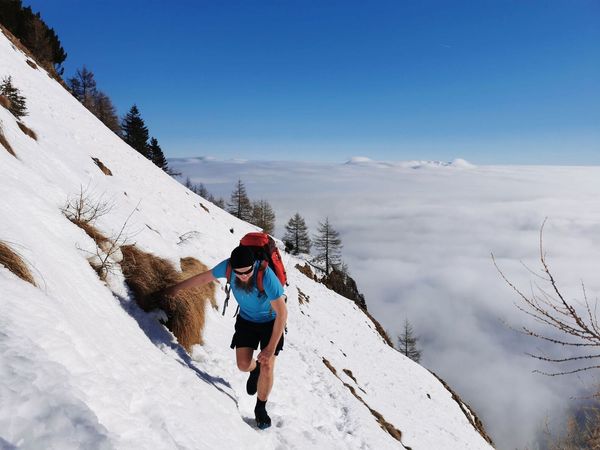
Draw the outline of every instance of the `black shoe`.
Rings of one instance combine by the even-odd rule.
[[[270,427],[271,425],[271,420],[266,411],[266,409],[262,408],[255,408],[255,416],[257,427],[260,429],[265,429]]]
[[[255,369],[251,371],[247,381],[246,388],[248,395],[252,395],[256,394],[257,390],[257,386],[260,373],[260,363],[257,362],[256,365]]]

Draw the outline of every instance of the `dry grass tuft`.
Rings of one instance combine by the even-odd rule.
[[[0,106],[1,106],[8,110],[10,109],[12,103],[9,98],[5,96],[0,94]]]
[[[377,411],[373,409],[359,396],[354,388],[340,379],[335,368],[327,359],[323,357],[322,360],[325,365],[342,383],[353,395],[356,399],[360,401],[371,413],[375,417],[381,428],[388,432],[391,436],[401,443],[402,443],[402,432],[396,428],[393,424],[387,422],[383,415]],[[411,450],[411,447],[404,446],[405,449]],[[343,370],[346,372],[347,368]]]
[[[490,445],[495,446],[490,436],[488,435],[482,422],[471,407],[461,399],[457,393],[451,389],[449,385],[434,372],[430,371],[431,374],[438,379],[438,381],[452,394],[452,399],[456,402],[463,413],[466,417],[469,422],[475,429]]]
[[[298,288],[297,287],[299,304],[309,303],[310,299],[310,297],[303,292]]]
[[[37,141],[38,139],[36,133],[32,130],[26,126],[26,125],[19,121],[17,123],[19,127],[23,132],[24,133],[31,138]]]
[[[180,259],[180,264],[182,272],[182,279],[186,279],[193,276],[209,270],[207,266],[198,260],[192,257],[188,257]],[[213,309],[218,310],[218,305],[216,299],[216,284],[212,282],[209,284],[196,288],[190,290],[196,298],[210,299],[209,300]]]
[[[300,264],[296,264],[296,269],[297,269],[303,274],[309,278],[316,281],[316,277],[313,273],[310,267],[306,262],[302,267]]]
[[[4,266],[14,274],[23,280],[28,282],[35,286],[36,286],[32,275],[20,256],[11,249],[8,245],[1,241],[0,242],[0,265]]]
[[[356,379],[353,375],[352,371],[348,369],[343,369],[343,372],[349,377],[356,383],[358,384]]]
[[[111,241],[100,232],[90,223],[82,220],[70,219],[72,223],[73,223],[85,231],[86,234],[94,240],[99,247],[103,247],[107,243]]]
[[[337,371],[333,365],[325,358],[323,356],[322,360],[326,367],[337,377]]]
[[[94,162],[100,169],[104,174],[108,176],[112,176],[112,174],[111,170],[106,167],[98,158],[92,157],[92,159]]]
[[[0,127],[0,145],[2,145],[11,155],[16,157],[16,155],[14,151],[8,142],[6,138],[3,133],[2,129]]]
[[[106,259],[102,258],[100,251],[110,251],[114,245],[110,240],[99,231],[89,222],[72,218],[69,218],[69,220],[84,231],[89,237],[93,239],[97,246],[98,252],[95,258],[93,257],[88,259],[92,267],[96,272],[101,280],[105,281],[109,268],[110,263],[106,257]]]
[[[36,63],[29,59],[27,59],[26,62],[28,65],[34,69],[36,69],[39,67],[36,64]]]
[[[390,347],[395,348],[392,341],[387,333],[380,323],[367,311],[363,309],[360,310],[373,322],[373,323],[378,333],[383,339]]]
[[[127,283],[134,295],[136,301],[141,308],[147,311],[160,307],[167,314],[168,320],[166,325],[177,338],[180,344],[189,352],[194,344],[203,344],[202,336],[205,320],[205,305],[207,298],[198,296],[199,291],[205,291],[201,289],[197,289],[182,291],[175,296],[165,296],[160,294],[164,289],[188,277],[187,273],[178,273],[169,261],[142,251],[132,245],[121,246],[123,257],[121,265]],[[196,264],[188,261],[186,265]]]

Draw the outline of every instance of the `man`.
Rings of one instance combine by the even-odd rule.
[[[261,261],[255,261],[253,253],[248,247],[238,246],[233,250],[229,259],[223,261],[212,269],[192,277],[168,289],[165,294],[174,296],[179,290],[200,286],[218,278],[225,278],[228,262],[232,270],[231,290],[241,310],[237,317],[231,347],[236,349],[237,366],[241,372],[250,372],[246,386],[247,394],[252,395],[257,394],[257,401],[254,411],[258,428],[265,429],[271,425],[271,420],[266,410],[266,402],[273,386],[275,358],[283,347],[284,342],[283,333],[287,319],[287,311],[283,287],[275,274],[268,266],[265,270],[263,281],[264,292],[259,292],[256,281]],[[261,350],[255,361],[252,356],[260,343]]]

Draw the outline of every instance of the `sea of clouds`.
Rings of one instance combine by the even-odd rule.
[[[296,212],[301,213],[314,234],[318,223],[327,217],[343,238],[343,258],[365,296],[369,310],[393,336],[399,333],[405,317],[413,324],[423,351],[422,364],[446,380],[477,411],[500,449],[523,448],[537,437],[546,419],[559,419],[571,398],[595,388],[592,376],[549,377],[531,372],[536,369],[551,371],[558,369],[526,356],[525,351],[559,357],[554,348],[511,330],[533,322],[515,307],[518,297],[502,280],[491,259],[492,251],[505,274],[527,293],[546,284],[539,277],[539,230],[546,217],[544,240],[548,261],[567,299],[582,299],[581,281],[592,301],[600,291],[600,167],[492,166],[476,167],[461,159],[448,163],[420,161],[379,162],[356,156],[344,164],[296,162],[220,161],[213,158],[171,159],[169,165],[196,183],[203,183],[212,194],[228,199],[238,178],[244,182],[251,200],[268,199],[277,214],[276,236],[282,238],[286,221]]]

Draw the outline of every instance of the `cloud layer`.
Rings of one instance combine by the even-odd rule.
[[[590,386],[587,378],[547,377],[531,373],[535,369],[553,370],[524,355],[525,351],[552,353],[552,349],[512,331],[506,324],[517,328],[528,321],[514,306],[517,296],[503,283],[490,258],[491,251],[506,274],[526,291],[535,278],[522,264],[539,273],[539,229],[545,218],[549,218],[544,233],[548,260],[568,298],[581,298],[580,282],[584,279],[589,297],[595,298],[600,289],[600,208],[596,202],[600,195],[600,168],[568,167],[474,167],[461,159],[449,164],[421,162],[383,163],[357,157],[344,164],[226,161],[203,158],[171,160],[169,164],[196,183],[202,183],[214,194],[228,199],[236,180],[242,179],[252,200],[267,199],[277,212],[277,236],[281,238],[286,221],[298,210],[313,232],[326,215],[342,235],[344,259],[365,296],[370,311],[393,336],[399,332],[404,318],[410,319],[424,348],[422,363],[450,383],[479,414],[500,448],[523,447],[534,439],[546,416],[557,417],[570,396]]]

